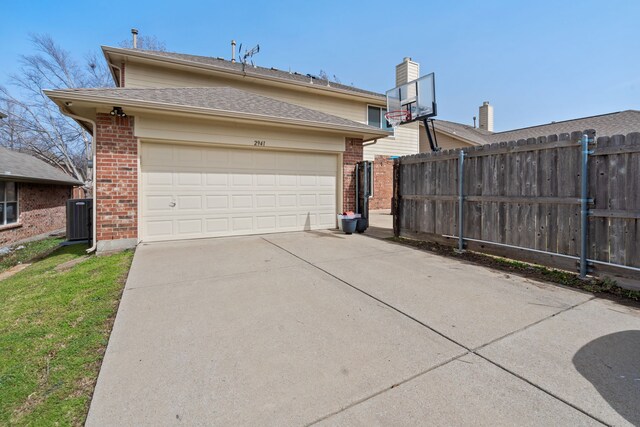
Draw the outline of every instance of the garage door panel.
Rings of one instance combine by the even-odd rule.
[[[161,237],[170,237],[174,235],[173,228],[173,220],[161,220],[155,219],[147,222],[146,226],[147,230],[147,235],[152,238]]]
[[[276,186],[277,178],[275,174],[271,173],[260,173],[256,175],[256,183],[258,186],[265,187],[274,187]]]
[[[227,209],[229,206],[229,195],[206,195],[206,206],[207,210],[214,210]]]
[[[221,218],[209,218],[205,219],[205,225],[206,227],[205,232],[209,234],[225,234],[230,231],[229,226],[229,221],[227,217]]]
[[[198,218],[199,219],[180,219],[176,220],[178,233],[182,238],[186,235],[193,234],[198,235],[203,233],[202,224],[202,220]]]
[[[337,168],[337,155],[218,148],[173,146],[169,149],[164,145],[143,143],[141,216],[142,238],[148,241],[249,234],[335,227]]]
[[[180,186],[198,186],[198,187],[202,185],[202,173],[198,172],[180,172],[176,174],[177,176],[177,185]]]
[[[277,222],[276,215],[270,215],[266,216],[256,216],[256,225],[257,229],[261,231],[272,230],[276,230],[276,224]]]
[[[191,195],[189,196],[177,196],[176,207],[180,210],[202,210],[202,196],[198,195]]]
[[[145,198],[145,203],[148,210],[153,211],[170,211],[173,198],[169,195],[150,195]]]
[[[253,228],[253,216],[247,216],[243,217],[232,217],[232,229],[235,231],[251,231]]]
[[[214,187],[228,187],[228,175],[225,173],[206,173],[206,185]]]
[[[275,208],[276,206],[276,195],[274,194],[259,194],[255,196],[256,198],[256,207],[259,208]]]
[[[296,187],[298,182],[298,176],[296,175],[290,174],[292,175],[286,174],[282,174],[278,175],[278,182],[279,186],[284,187]]]
[[[232,187],[253,187],[254,181],[253,182],[254,175],[247,173],[233,173],[231,176]]]
[[[320,207],[325,207],[330,208],[334,206],[335,202],[335,195],[333,194],[321,194],[317,196],[319,201],[318,204]]]
[[[232,203],[231,208],[234,209],[245,209],[253,207],[253,195],[232,195],[231,198]]]

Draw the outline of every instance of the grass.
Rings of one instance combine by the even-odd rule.
[[[615,281],[608,278],[601,279],[597,278],[582,279],[576,274],[567,271],[555,269],[510,259],[483,254],[467,250],[463,253],[457,253],[453,248],[436,243],[393,237],[388,239],[402,244],[437,253],[441,255],[449,256],[482,265],[551,282],[597,294],[603,294],[636,302],[640,301],[640,291],[628,290],[617,285]]]
[[[55,249],[64,239],[57,237],[49,237],[41,240],[30,242],[20,245],[13,246],[24,246],[24,248],[19,250],[15,250],[8,254],[0,257],[0,273],[16,265],[30,262],[43,256]]]
[[[92,256],[65,271],[55,272],[56,265],[84,256],[86,245],[74,245],[60,248],[13,276],[0,282],[0,299],[2,306],[0,313],[0,425],[27,425],[31,426],[80,425],[84,423],[97,376],[133,253],[125,252],[103,257]]]

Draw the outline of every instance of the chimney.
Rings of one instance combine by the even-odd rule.
[[[494,127],[494,117],[493,106],[490,105],[488,101],[484,101],[482,106],[479,107],[479,129],[485,130],[493,133]]]
[[[132,45],[134,49],[137,49],[137,40],[138,30],[134,28],[131,29],[132,39]]]
[[[235,58],[236,42],[237,41],[233,40],[231,41],[232,53],[231,58],[231,62],[234,63],[236,62]]]
[[[396,66],[396,86],[399,86],[408,82],[414,80],[418,78],[420,73],[420,67],[418,63],[412,61],[410,57],[405,57],[402,62]]]

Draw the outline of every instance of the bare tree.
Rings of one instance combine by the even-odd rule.
[[[0,85],[0,109],[5,110],[9,116],[0,122],[0,144],[31,154],[49,163],[77,179],[86,183],[85,188],[90,188],[87,157],[92,139],[90,134],[73,120],[61,114],[58,107],[41,91],[45,89],[68,89],[88,87],[108,87],[113,85],[109,72],[104,62],[98,60],[96,55],[88,55],[80,63],[67,51],[58,46],[49,35],[32,35],[31,39],[36,51],[34,55],[22,55],[20,61],[22,66],[19,73],[11,76],[10,81],[14,91]]]
[[[142,50],[159,51],[163,52],[167,51],[166,44],[164,41],[160,40],[154,35],[148,36],[137,36],[137,48]],[[119,46],[125,48],[133,48],[133,43],[131,39],[127,39],[119,43]]]

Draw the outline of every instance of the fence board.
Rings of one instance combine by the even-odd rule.
[[[580,241],[580,215],[581,147],[579,141],[583,132],[553,135],[465,149],[463,237],[519,247],[518,253],[526,253],[527,248],[561,255],[578,256]],[[600,137],[588,162],[589,198],[593,199],[588,224],[588,258],[640,268],[640,132],[625,136]],[[440,242],[444,241],[433,236],[458,235],[458,159],[460,149],[431,154],[427,153],[400,158],[397,162],[395,205],[399,235],[423,237]],[[554,258],[531,251],[537,260]],[[565,260],[553,265],[568,265]],[[606,267],[610,270],[620,267]]]

